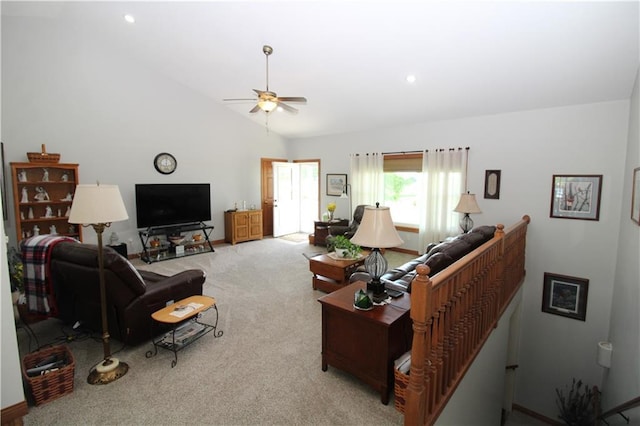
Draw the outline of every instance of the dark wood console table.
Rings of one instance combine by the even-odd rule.
[[[365,289],[366,283],[359,281],[317,299],[322,305],[322,370],[326,371],[329,365],[350,373],[380,392],[382,403],[386,405],[389,401],[389,393],[393,386],[394,377],[393,368],[394,361],[411,348],[412,338],[412,327],[410,315],[410,296],[406,293],[399,297],[391,300],[390,304],[378,306],[369,311],[360,311],[353,307],[354,293],[359,289]]]
[[[349,226],[349,219],[336,219],[332,221],[314,221],[314,245],[326,245],[326,238],[328,235],[328,230],[329,226]]]

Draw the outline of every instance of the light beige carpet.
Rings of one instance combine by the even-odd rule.
[[[327,372],[321,372],[321,307],[317,299],[325,293],[312,290],[308,261],[302,254],[321,252],[323,248],[269,238],[264,240],[216,247],[216,252],[146,265],[138,261],[136,267],[169,275],[186,268],[202,268],[208,273],[203,293],[217,298],[220,316],[219,327],[225,334],[217,339],[211,333],[178,353],[178,364],[171,369],[172,352],[159,351],[157,356],[148,359],[144,356],[151,343],[124,349],[115,355],[130,365],[129,373],[117,381],[107,385],[88,385],[85,381],[91,366],[102,359],[102,347],[98,334],[93,339],[73,340],[69,343],[76,365],[74,392],[39,407],[31,407],[24,423],[28,425],[249,425],[370,425],[401,424],[404,417],[393,408],[393,396],[388,406],[381,405],[379,394],[353,377],[330,367]],[[53,341],[71,330],[62,328],[57,320],[49,320],[33,325],[41,345]],[[389,252],[390,265],[394,266],[413,256]],[[21,330],[18,334],[21,352],[28,350],[27,334]],[[113,353],[122,346],[118,341],[112,341]],[[204,320],[212,320],[213,312],[204,313]]]

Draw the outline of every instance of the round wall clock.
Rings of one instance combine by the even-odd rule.
[[[168,153],[163,152],[157,155],[154,160],[154,165],[157,171],[163,174],[170,174],[174,172],[177,166],[177,162],[174,156]]]

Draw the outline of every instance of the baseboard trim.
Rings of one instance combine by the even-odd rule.
[[[2,409],[0,414],[1,418],[2,426],[23,426],[23,416],[28,415],[28,405],[26,401],[21,402],[13,405]]]
[[[520,405],[513,403],[511,409],[519,411],[527,415],[550,425],[559,426],[564,425],[562,423],[538,413]]]

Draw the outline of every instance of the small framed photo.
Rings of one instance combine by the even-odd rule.
[[[593,220],[599,220],[600,203],[602,182],[603,175],[553,175],[552,186],[550,217],[555,218]]]
[[[329,196],[340,196],[346,188],[347,182],[347,174],[326,174],[326,194]]]
[[[640,167],[639,167],[634,170],[633,174],[632,189],[631,212],[631,219],[640,226]]]
[[[500,188],[501,170],[486,170],[485,173],[484,198],[487,199],[500,199]]]
[[[545,272],[542,305],[542,311],[583,321],[586,319],[586,311],[589,279],[587,279],[549,273]]]

